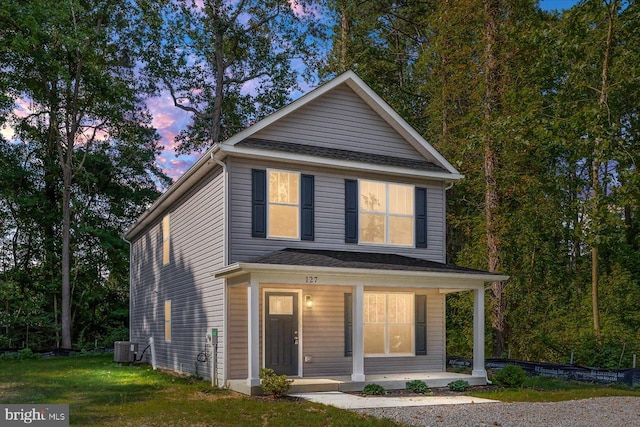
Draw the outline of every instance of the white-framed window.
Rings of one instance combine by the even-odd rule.
[[[414,328],[414,293],[398,293],[364,292],[364,352],[365,356],[401,356],[414,355],[414,339],[415,335]]]
[[[415,235],[414,228],[414,217],[415,213],[414,204],[414,197],[415,189],[413,185],[398,184],[366,180],[359,180],[359,243],[364,244],[369,244],[413,247]]]
[[[172,332],[172,321],[171,304],[172,306],[171,300],[165,300],[164,309],[164,338],[165,342],[171,342]]]
[[[163,265],[167,265],[170,261],[170,215],[168,214],[163,217],[162,227],[163,249]]]
[[[267,226],[267,238],[290,239],[300,239],[300,174],[296,172],[269,169],[267,172],[268,191]]]

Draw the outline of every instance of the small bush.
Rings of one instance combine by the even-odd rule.
[[[387,392],[386,391],[383,386],[373,383],[372,384],[368,384],[364,387],[363,392],[363,394],[368,395],[383,395]]]
[[[457,380],[448,384],[448,386],[451,391],[462,392],[468,390],[470,386],[468,382],[464,380]]]
[[[494,378],[499,384],[514,388],[521,387],[526,379],[526,372],[521,367],[514,365],[506,365],[505,367],[498,371]]]
[[[276,375],[272,369],[265,368],[261,370],[259,375],[262,380],[260,386],[264,394],[278,398],[284,395],[290,390],[293,380],[287,379],[287,375]]]
[[[429,388],[425,382],[421,380],[411,380],[413,381],[408,381],[405,386],[407,390],[415,393],[429,395],[433,395],[433,392],[430,391]]]

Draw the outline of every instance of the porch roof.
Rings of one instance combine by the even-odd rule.
[[[253,270],[272,270],[278,268],[285,270],[295,270],[301,267],[312,267],[324,270],[332,270],[336,272],[357,272],[375,274],[386,274],[391,273],[404,274],[416,274],[423,276],[447,277],[480,280],[487,282],[508,280],[508,276],[484,271],[395,254],[329,250],[290,248],[286,248],[278,251],[271,252],[245,263],[236,263],[223,268],[215,272],[216,277],[227,277],[243,271],[247,272]]]

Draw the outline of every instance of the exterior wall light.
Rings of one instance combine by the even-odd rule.
[[[305,295],[305,307],[309,309],[313,307],[313,303],[311,295]]]

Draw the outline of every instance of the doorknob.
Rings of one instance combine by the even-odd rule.
[[[294,338],[294,345],[298,345],[299,343],[299,339],[296,335]]]

